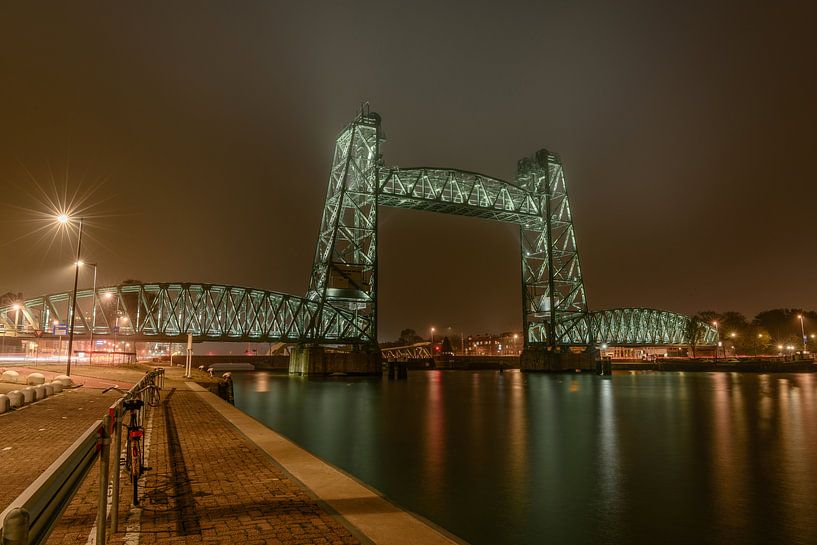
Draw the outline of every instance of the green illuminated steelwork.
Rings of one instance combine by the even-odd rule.
[[[381,347],[381,355],[384,360],[399,361],[428,359],[432,358],[430,342],[423,342],[410,345],[393,347]]]
[[[537,203],[541,213],[535,220],[520,226],[523,293],[523,327],[525,346],[544,344],[555,349],[558,345],[589,344],[590,336],[586,298],[563,169],[560,159],[546,150],[540,150],[532,158],[522,159],[518,164],[517,182]]]
[[[585,295],[562,165],[557,156],[542,150],[532,158],[520,160],[518,182],[513,183],[475,173],[452,169],[384,167],[380,153],[382,135],[379,115],[363,111],[337,138],[325,205],[307,298],[326,307],[352,313],[355,319],[341,335],[358,335],[360,343],[371,343],[376,339],[377,293],[377,205],[475,217],[519,224],[521,237],[525,344],[546,344],[552,346],[590,343]],[[320,328],[326,321],[320,310],[310,330]]]
[[[319,304],[292,295],[234,286],[187,283],[127,284],[96,289],[97,317],[94,336],[103,338],[115,334],[135,340],[184,340],[189,331],[197,341],[299,342],[309,340],[331,343],[355,343],[357,338],[339,336],[336,329],[319,338],[308,337],[307,326],[318,313]],[[598,311],[589,313],[596,342],[622,346],[655,345],[683,345],[686,319],[683,315],[653,309],[624,308]],[[17,331],[23,336],[53,337],[53,321],[65,324],[71,297],[70,291],[28,299],[20,307]],[[87,335],[92,329],[93,290],[80,290],[77,294],[77,335]],[[428,357],[428,342],[405,347],[385,348],[390,357]],[[11,306],[0,307],[0,322],[8,333],[13,331],[17,311]],[[704,334],[699,343],[703,345],[717,343],[717,332],[710,324],[704,324]],[[323,310],[329,323],[352,321],[353,317],[342,312],[330,318],[331,307]],[[582,339],[574,339],[575,344],[582,344]]]
[[[688,316],[654,309],[640,308],[618,308],[591,312],[590,319],[595,342],[621,346],[656,345],[687,345],[686,330]],[[709,324],[702,323],[702,336],[698,342],[702,345],[715,345],[719,339],[715,328]]]
[[[95,338],[115,335],[133,337],[137,340],[183,340],[189,332],[198,340],[229,341],[298,342],[308,337],[307,328],[319,311],[319,304],[300,297],[262,290],[233,286],[188,283],[130,284],[97,288],[95,295],[92,289],[77,292],[76,335],[90,334],[92,328],[91,311],[96,296],[96,322],[93,330]],[[53,332],[54,321],[65,325],[71,292],[46,295],[26,300],[21,311],[26,321],[18,328],[21,334],[50,336]],[[355,342],[357,337],[344,337],[338,333],[344,328],[330,328],[320,331],[323,336],[309,337],[320,342]],[[340,314],[332,315],[333,309],[322,310],[328,324],[351,322],[352,316]],[[0,324],[14,324],[15,311],[10,307],[0,308]]]
[[[380,163],[379,144],[382,139],[379,115],[362,111],[357,119],[344,129],[337,139],[307,298],[318,303],[319,309],[309,324],[308,337],[315,338],[325,337],[327,329],[338,337],[351,338],[362,344],[377,344],[376,295],[377,249],[377,173]],[[340,319],[341,314],[353,317],[349,320]]]
[[[377,211],[379,205],[483,218],[520,225],[523,332],[525,348],[540,346],[553,350],[559,347],[603,343],[618,345],[684,344],[685,316],[648,309],[612,309],[589,314],[563,167],[560,158],[544,149],[519,161],[515,183],[457,169],[384,167],[380,151],[383,136],[380,117],[364,108],[337,138],[308,290],[305,298],[248,288],[199,284],[133,284],[97,289],[97,336],[117,332],[138,337],[167,339],[182,338],[191,332],[199,340],[247,340],[374,345],[377,341]],[[63,293],[30,299],[21,310],[24,331],[49,331],[53,319],[65,323],[69,294]],[[89,318],[94,299],[91,290],[78,292],[76,331],[80,334],[90,332]],[[11,307],[0,308],[0,324],[11,330],[17,316]],[[716,332],[708,325],[702,345],[717,342]]]

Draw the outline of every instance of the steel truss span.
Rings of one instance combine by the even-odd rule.
[[[153,283],[149,284],[127,284],[98,288],[95,293],[90,289],[77,291],[75,334],[86,335],[93,330],[94,336],[120,336],[148,340],[182,340],[191,332],[197,341],[301,342],[305,340],[334,343],[358,342],[360,331],[354,329],[354,317],[332,308],[323,309],[321,322],[317,328],[313,324],[318,315],[319,303],[292,295],[236,286],[188,283]],[[10,307],[0,307],[0,322],[6,330],[28,335],[54,335],[54,323],[67,324],[70,317],[71,291],[26,300],[18,311]]]
[[[681,345],[687,344],[687,325],[690,318],[680,314],[648,308],[618,308],[591,312],[589,316],[595,342],[618,346]],[[702,334],[698,342],[702,345],[716,344],[718,340],[716,328],[703,323]]]
[[[380,148],[384,138],[379,115],[364,109],[337,137],[307,294],[303,297],[247,288],[201,284],[134,284],[97,289],[96,299],[89,289],[78,293],[77,332],[117,333],[156,338],[180,338],[191,332],[199,340],[247,340],[295,342],[319,342],[370,345],[377,344],[377,233],[379,205],[468,216],[518,224],[520,231],[520,245],[523,335],[525,348],[540,346],[553,350],[560,347],[600,343],[633,345],[654,344],[683,344],[687,318],[674,313],[647,309],[618,309],[589,313],[563,165],[559,156],[543,149],[518,161],[516,178],[513,182],[462,170],[442,168],[403,168],[385,165]],[[63,293],[25,301],[23,324],[32,330],[47,331],[53,320],[66,322],[69,294]],[[0,322],[7,330],[19,324],[19,316],[10,308],[0,308]],[[706,325],[702,345],[717,342],[714,329]]]

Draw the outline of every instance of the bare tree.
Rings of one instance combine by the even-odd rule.
[[[696,348],[703,336],[705,331],[705,324],[696,316],[691,316],[687,318],[685,326],[685,339],[692,352],[692,357],[696,358]]]

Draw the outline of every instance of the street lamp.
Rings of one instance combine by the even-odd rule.
[[[76,310],[77,287],[80,263],[82,233],[84,218],[80,218],[78,228],[77,255],[75,263],[75,276],[70,313],[69,338],[68,345],[66,375],[70,377],[71,367],[71,358],[72,352]],[[61,214],[55,219],[61,224],[66,225],[72,220],[67,214]]]
[[[717,362],[719,349],[722,344],[721,342],[719,329],[719,325],[717,321],[713,321],[712,324],[716,329],[717,337],[717,344],[715,352],[715,362],[716,360]]]
[[[431,333],[431,339],[432,349],[433,351],[434,339],[434,334],[436,330],[435,327],[431,327],[430,329]]]
[[[801,314],[797,316],[800,321],[801,329],[803,344],[803,351],[804,355],[807,350],[807,337],[804,331],[804,326],[803,315]]]

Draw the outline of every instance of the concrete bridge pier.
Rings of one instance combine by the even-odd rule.
[[[523,350],[520,356],[520,366],[522,371],[545,372],[584,372],[596,370],[596,362],[597,352],[593,347],[578,353],[567,351],[555,351],[549,350],[545,347],[528,347]]]
[[[380,351],[377,347],[371,348],[365,347],[348,351],[334,351],[318,345],[301,344],[291,348],[290,353],[289,373],[294,375],[309,376],[325,376],[335,374],[358,375],[370,375],[377,376],[382,374],[382,368]]]

